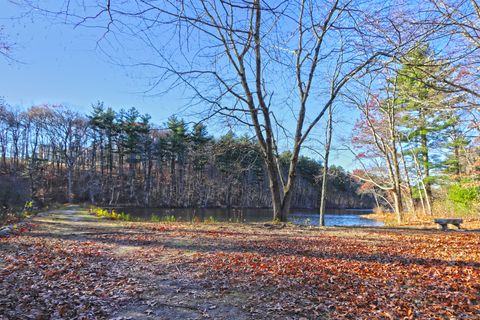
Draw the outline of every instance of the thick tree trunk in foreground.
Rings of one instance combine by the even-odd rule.
[[[384,20],[392,23],[390,12],[381,7],[377,8],[374,28],[365,28],[373,22],[362,3],[335,0],[319,3],[315,1],[284,1],[274,5],[267,1],[253,0],[244,2],[219,1],[160,1],[154,4],[148,1],[139,1],[134,7],[122,2],[104,6],[94,1],[89,1],[92,10],[100,9],[99,13],[90,18],[77,20],[78,25],[98,24],[100,17],[107,12],[109,21],[105,38],[113,34],[117,23],[131,29],[153,54],[157,54],[153,60],[141,61],[140,65],[161,69],[166,79],[172,78],[171,89],[181,83],[208,107],[204,111],[208,116],[217,115],[228,117],[245,128],[254,131],[268,172],[274,220],[285,221],[291,206],[299,156],[303,144],[347,83],[361,74],[369,65],[377,63],[382,56],[389,56],[399,48],[389,40],[384,42],[380,36],[385,32],[377,30]],[[292,146],[287,178],[283,181],[284,169],[277,162],[279,156],[277,146],[278,140],[288,141],[287,146]],[[170,28],[163,30],[163,27],[176,22],[179,26],[172,31],[180,40],[178,45],[162,43],[164,39],[171,39]],[[283,117],[286,110],[290,110],[295,127],[294,132],[288,132]],[[278,88],[296,88],[297,92],[291,95],[293,99],[286,99]],[[84,11],[67,15],[74,20],[85,15]],[[111,180],[112,155],[110,147],[110,186],[120,188]],[[323,98],[310,104],[309,96]],[[168,50],[179,59],[172,63]],[[180,186],[172,192],[181,194],[184,187]],[[399,46],[408,45],[409,40],[405,38]],[[73,8],[67,5],[67,13]],[[188,41],[195,36],[196,41]]]

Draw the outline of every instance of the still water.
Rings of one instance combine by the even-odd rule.
[[[202,221],[209,220],[227,222],[264,222],[271,221],[272,217],[272,213],[271,209],[246,208],[242,209],[202,208],[198,209],[190,208],[176,208],[172,209],[160,208],[115,208],[115,210],[127,213],[132,217],[142,220],[150,220],[153,215],[163,220],[167,217],[174,216],[176,221]],[[383,222],[365,218],[360,215],[371,213],[370,209],[327,209],[325,217],[325,224],[328,226],[383,226]],[[319,215],[317,210],[301,209],[293,209],[288,218],[289,221],[295,224],[319,225]]]

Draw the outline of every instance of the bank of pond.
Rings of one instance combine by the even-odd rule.
[[[181,221],[206,222],[234,222],[238,223],[245,222],[267,222],[272,220],[272,213],[271,209],[248,208],[149,208],[127,207],[104,207],[104,215],[108,216],[108,212],[115,213],[113,217],[124,220],[168,222]],[[325,216],[325,224],[328,226],[367,226],[372,227],[385,225],[382,221],[367,218],[364,216],[372,213],[372,209],[327,209]],[[294,224],[301,225],[319,225],[319,214],[318,210],[312,209],[292,209],[288,217],[288,221]],[[96,215],[103,215],[100,213]]]

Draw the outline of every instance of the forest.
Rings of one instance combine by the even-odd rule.
[[[480,319],[480,0],[198,0],[74,1],[0,0],[0,241],[0,320],[55,319],[196,319],[283,320],[336,319]],[[231,212],[266,213],[266,219],[218,219],[204,215],[207,209],[230,216]],[[195,212],[179,220],[173,212]],[[129,210],[143,211],[145,216],[130,216]]]
[[[112,206],[153,207],[214,207],[267,208],[272,206],[268,177],[261,149],[254,137],[244,134],[237,137],[233,131],[216,138],[210,135],[202,121],[191,125],[173,115],[162,126],[152,123],[150,116],[134,108],[116,111],[100,102],[93,105],[89,114],[82,114],[62,105],[41,105],[19,110],[3,101],[0,106],[1,186],[0,197],[4,214],[18,209],[31,200],[38,206],[54,202],[73,202]],[[429,66],[435,59],[433,51],[427,44],[422,44],[405,56],[403,61],[382,74],[372,76],[367,83],[363,83],[361,94],[343,96],[347,105],[361,111],[351,134],[351,150],[356,156],[358,168],[351,173],[334,165],[327,167],[326,208],[378,208],[395,213],[399,223],[409,216],[442,214],[474,216],[479,212],[480,136],[480,114],[476,105],[469,105],[467,94],[442,90],[435,75],[462,77],[469,76],[465,69],[456,72],[447,66]],[[297,165],[298,171],[292,199],[292,208],[316,208],[320,207],[324,161],[301,155]],[[287,178],[291,152],[287,150],[277,154],[283,178]],[[418,71],[418,66],[428,66]],[[319,146],[322,153],[325,146]]]
[[[62,105],[48,105],[34,106],[24,111],[20,111],[4,103],[0,107],[0,120],[2,131],[0,138],[2,184],[0,197],[4,211],[19,210],[27,201],[38,207],[52,202],[90,203],[96,205],[146,207],[258,207],[262,208],[271,206],[267,180],[260,151],[254,140],[247,136],[237,137],[232,131],[216,139],[210,136],[205,125],[198,123],[189,128],[185,121],[173,116],[162,126],[151,123],[150,117],[134,108],[117,112],[101,103],[95,104],[89,114],[84,115]],[[329,178],[330,191],[327,204],[331,208],[370,208],[375,205],[372,195],[359,193],[360,182],[340,167],[331,167]],[[319,161],[303,156],[299,163],[299,180],[295,189],[294,206],[298,208],[317,208],[319,203],[319,178],[323,169]],[[279,156],[285,172],[288,152]]]

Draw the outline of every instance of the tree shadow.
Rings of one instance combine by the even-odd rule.
[[[300,236],[284,235],[269,235],[266,240],[259,239],[248,240],[247,236],[253,235],[249,233],[213,231],[219,236],[211,237],[212,231],[204,230],[166,230],[159,232],[130,231],[113,227],[103,226],[98,230],[94,228],[90,231],[66,234],[61,233],[39,232],[28,233],[33,237],[88,241],[106,244],[136,247],[158,247],[210,254],[221,252],[232,253],[253,253],[273,257],[281,257],[290,256],[310,258],[331,259],[353,262],[373,262],[385,264],[396,264],[406,266],[415,265],[449,267],[455,266],[464,267],[480,268],[480,262],[466,261],[451,261],[442,259],[407,256],[386,252],[366,253],[350,251],[343,253],[338,249],[331,249],[331,239],[322,241],[321,235],[304,239],[292,239]],[[348,245],[354,244],[362,240],[352,238],[339,244]],[[381,241],[394,244],[398,240],[390,239],[377,239]],[[375,245],[375,247],[388,250],[389,244]],[[271,246],[275,242],[284,245],[277,248]],[[227,235],[237,237],[233,239],[224,236]],[[178,236],[172,232],[179,232]],[[444,250],[450,250],[447,246]],[[302,247],[308,249],[297,249]],[[261,237],[268,236],[262,234]],[[311,248],[312,244],[316,247]],[[136,239],[137,235],[140,239]]]

